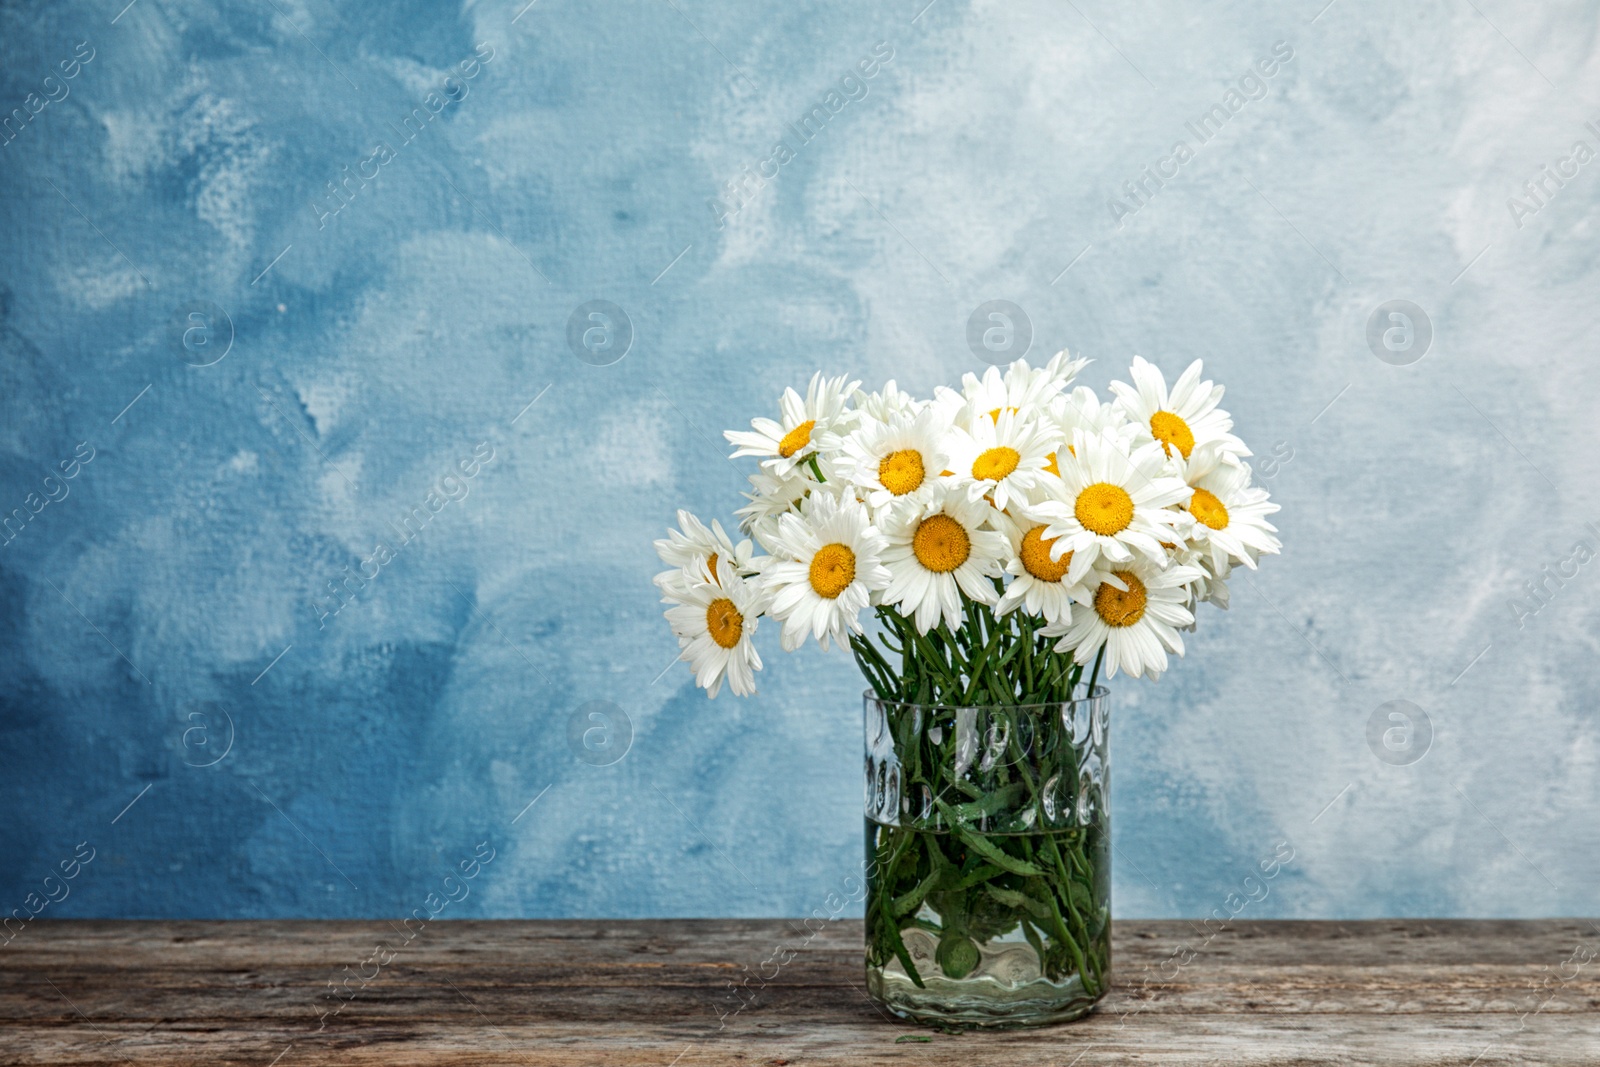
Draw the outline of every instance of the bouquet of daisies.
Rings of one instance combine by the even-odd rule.
[[[1204,379],[1197,360],[1169,388],[1159,368],[1135,356],[1128,383],[1112,382],[1110,403],[1072,381],[1087,363],[1062,352],[1038,369],[1023,361],[964,376],[960,392],[942,386],[926,401],[900,391],[892,380],[874,394],[843,378],[813,377],[803,397],[791,388],[780,398],[778,419],[756,418],[748,431],[727,431],[735,456],[757,458],[736,544],[716,520],[708,527],[686,511],[657,549],[669,569],[654,579],[669,607],[665,615],[699,684],[715,697],[725,679],[735,694],[751,695],[762,663],[752,639],[765,616],[781,627],[781,646],[848,644],[879,699],[927,705],[965,706],[1043,703],[1071,698],[1088,667],[1091,691],[1099,673],[1156,677],[1184,647],[1180,631],[1192,628],[1201,601],[1227,608],[1229,573],[1281,548],[1267,517],[1279,509],[1251,479],[1247,450],[1219,405],[1224,389]],[[869,608],[877,621],[874,641],[862,623]]]

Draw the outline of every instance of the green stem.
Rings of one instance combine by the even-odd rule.
[[[1046,820],[1046,785],[1066,798],[1076,796],[1076,766],[1083,753],[1070,745],[1070,724],[1028,707],[1076,699],[1087,668],[1039,633],[1043,623],[1021,611],[1001,615],[965,596],[957,625],[943,621],[925,633],[891,605],[877,607],[878,632],[851,636],[849,644],[864,675],[886,708],[904,799],[900,827],[874,826],[868,906],[868,953],[874,967],[899,962],[910,982],[924,986],[901,932],[915,928],[938,939],[934,970],[959,979],[971,970],[971,949],[1020,930],[1039,958],[1041,971],[1053,982],[1076,976],[1091,997],[1104,990],[1108,965],[1105,913],[1095,889],[1107,846],[1101,828],[1074,828],[1069,813]],[[971,739],[956,723],[973,714],[979,752],[955,774],[957,748]],[[1091,695],[1106,654],[1102,646],[1087,674]],[[999,753],[989,752],[988,744],[1005,736]]]

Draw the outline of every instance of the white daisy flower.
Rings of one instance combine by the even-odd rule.
[[[1228,591],[1226,580],[1231,570],[1231,564],[1225,563],[1219,574],[1212,566],[1208,556],[1187,534],[1193,525],[1192,520],[1184,529],[1184,537],[1176,542],[1164,542],[1162,547],[1166,550],[1168,567],[1179,566],[1193,569],[1198,575],[1187,586],[1187,605],[1192,613],[1198,604],[1209,602],[1224,610],[1228,607]],[[1192,631],[1197,627],[1192,623],[1183,629]],[[1102,569],[1111,564],[1101,563]]]
[[[1049,420],[1031,417],[1027,414],[1004,410],[996,421],[985,417],[976,419],[968,430],[955,429],[949,437],[951,469],[971,501],[990,496],[996,508],[1004,511],[1012,499],[1026,499],[1029,493],[1046,474],[1046,466],[1060,441]]]
[[[997,365],[987,368],[982,379],[969,372],[963,376],[960,394],[944,386],[935,390],[936,401],[960,428],[970,430],[983,415],[996,422],[1005,411],[1029,417],[1049,406],[1089,361],[1072,359],[1064,349],[1041,368],[1031,368],[1026,360],[1016,360],[1003,373]]]
[[[1073,601],[1090,604],[1093,590],[1083,580],[1093,572],[1089,565],[1080,563],[1073,552],[1065,552],[1058,560],[1052,552],[1053,540],[1044,536],[1047,522],[1030,517],[1030,509],[1025,505],[1014,504],[1010,511],[999,515],[996,523],[1007,536],[1011,547],[1011,554],[1005,569],[1013,578],[993,610],[998,617],[1021,607],[1029,614],[1042,618],[1048,626],[1064,628],[1071,622]]]
[[[763,582],[769,601],[768,614],[784,623],[780,641],[787,652],[800,648],[809,633],[826,651],[832,641],[847,643],[849,632],[862,632],[858,614],[869,605],[871,595],[885,588],[891,576],[880,560],[885,543],[860,501],[818,493],[810,496],[800,515],[788,514],[779,518],[773,549],[776,557],[764,568]]]
[[[1159,446],[1153,443],[1128,455],[1115,440],[1075,431],[1070,451],[1058,454],[1058,464],[1065,493],[1063,500],[1047,499],[1035,506],[1036,513],[1051,520],[1045,535],[1055,539],[1054,552],[1084,553],[1086,565],[1102,557],[1113,563],[1127,562],[1139,551],[1159,566],[1166,563],[1164,543],[1180,544],[1187,516],[1168,507],[1186,501],[1191,492],[1182,479],[1165,475],[1166,462]]]
[[[925,500],[946,469],[945,441],[951,428],[940,409],[930,406],[917,413],[901,413],[886,421],[870,421],[844,438],[839,466],[841,475],[853,485],[877,514],[896,500]]]
[[[1134,385],[1113,381],[1109,387],[1129,419],[1147,429],[1169,456],[1175,451],[1186,460],[1197,446],[1214,443],[1226,456],[1243,457],[1252,454],[1240,439],[1230,432],[1233,424],[1227,412],[1217,408],[1225,389],[1207,380],[1201,382],[1202,361],[1196,359],[1180,376],[1169,394],[1162,371],[1139,356],[1134,356],[1130,372]]]
[[[909,394],[899,390],[894,380],[889,380],[879,393],[869,393],[859,389],[855,390],[854,399],[857,410],[869,419],[886,423],[906,415],[914,416],[926,406],[926,402],[915,399]]]
[[[1198,446],[1187,462],[1180,461],[1179,471],[1194,493],[1185,508],[1194,520],[1188,537],[1222,576],[1236,562],[1254,570],[1260,554],[1277,554],[1282,547],[1266,517],[1281,509],[1270,501],[1267,491],[1250,485],[1251,471],[1247,466],[1225,461],[1221,452],[1215,445]]]
[[[725,430],[724,437],[737,447],[731,457],[762,456],[761,465],[770,475],[781,477],[790,473],[819,451],[830,452],[837,448],[840,435],[854,428],[859,413],[847,407],[847,399],[859,386],[859,381],[846,383],[844,376],[827,380],[819,371],[809,383],[807,395],[803,398],[792,388],[787,387],[780,401],[781,417],[779,421],[763,418],[752,419],[753,432]]]
[[[1177,628],[1190,626],[1194,618],[1187,606],[1189,584],[1198,577],[1198,569],[1173,564],[1162,571],[1158,565],[1141,559],[1096,573],[1100,580],[1087,610],[1077,612],[1055,650],[1072,652],[1077,663],[1089,665],[1104,646],[1108,678],[1120,671],[1133,678],[1148,674],[1152,679],[1168,668],[1167,651],[1182,655],[1185,648]]]
[[[735,695],[744,696],[755,693],[754,673],[763,667],[752,641],[763,606],[761,592],[756,583],[739,576],[726,559],[718,559],[714,581],[700,579],[690,568],[685,568],[682,588],[664,590],[663,602],[675,604],[664,613],[680,645],[680,658],[690,664],[697,684],[715,698],[725,678]]]
[[[956,628],[963,623],[962,594],[979,603],[993,606],[1000,595],[990,579],[1001,576],[1009,545],[1005,535],[987,528],[993,510],[986,502],[966,500],[963,493],[940,485],[930,500],[915,508],[893,509],[885,518],[882,530],[888,543],[881,556],[891,575],[889,585],[879,596],[879,602],[894,606],[904,615],[911,615],[918,631],[925,634],[943,621]]]
[[[1085,358],[1074,358],[1064,348],[1054,356],[1041,368],[1031,370],[1025,360],[1017,360],[1007,371],[1006,378],[1009,390],[1023,393],[1028,404],[1042,408],[1048,408],[1064,395],[1080,373],[1092,360]]]
[[[1202,574],[1190,586],[1191,609],[1201,603],[1209,603],[1223,610],[1228,610],[1230,603],[1230,593],[1227,583],[1233,565],[1225,561],[1219,565],[1208,555],[1196,552],[1194,565]]]
[[[1080,386],[1070,393],[1056,397],[1048,407],[1049,417],[1054,423],[1063,442],[1071,442],[1074,432],[1080,429],[1093,436],[1109,437],[1117,441],[1129,454],[1135,450],[1140,430],[1115,403],[1103,403],[1091,388]],[[1056,454],[1052,451],[1045,469],[1059,477]]]
[[[748,477],[755,492],[741,493],[750,502],[733,513],[739,517],[741,531],[754,537],[768,552],[772,551],[769,538],[776,530],[776,520],[783,514],[798,510],[801,503],[812,490],[818,488],[818,483],[798,473],[777,477],[760,471]]]
[[[696,516],[681,508],[677,514],[679,530],[668,530],[668,538],[654,541],[654,546],[660,558],[670,569],[655,575],[654,583],[665,592],[670,587],[682,588],[685,570],[702,580],[715,581],[718,560],[729,560],[738,574],[747,576],[758,569],[752,565],[752,544],[747,538],[734,545],[718,521],[713,519],[709,530]]]

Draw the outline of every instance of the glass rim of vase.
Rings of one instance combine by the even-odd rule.
[[[1110,693],[1109,687],[1103,684],[1096,684],[1092,691],[1062,700],[1029,703],[999,704],[958,704],[942,703],[926,704],[909,701],[887,700],[877,696],[870,687],[862,692],[864,700],[882,707],[909,708],[919,708],[925,710],[989,710],[994,709],[1016,711],[1057,708],[1067,705],[1103,701]],[[1080,682],[1080,688],[1088,689],[1086,684]]]

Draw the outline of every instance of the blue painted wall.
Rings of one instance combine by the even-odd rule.
[[[719,439],[820,366],[925,391],[983,365],[966,343],[967,316],[984,300],[1013,300],[1030,318],[1035,357],[1069,346],[1097,359],[1086,380],[1101,387],[1140,352],[1172,372],[1204,356],[1283,509],[1285,555],[1237,586],[1231,613],[1206,612],[1188,657],[1157,685],[1118,686],[1115,737],[1116,906],[1122,915],[1207,915],[1285,840],[1296,855],[1247,916],[1592,914],[1600,868],[1599,565],[1574,543],[1600,544],[1595,407],[1600,166],[1573,149],[1600,150],[1600,14],[1595,3],[1296,2],[745,4],[696,0],[342,4],[99,0],[0,7],[0,105],[11,117],[0,150],[0,509],[14,518],[0,560],[0,913],[23,907],[51,871],[92,849],[49,916],[341,916],[407,913],[485,840],[495,856],[451,915],[780,915],[820,908],[859,860],[859,681],[846,655],[782,655],[769,631],[761,696],[704,700],[657,612],[652,547],[680,505],[728,521],[744,476]],[[623,308],[633,337],[622,359],[568,345],[568,319],[593,299]],[[1397,353],[1367,340],[1373,311],[1400,298],[1423,309],[1433,338]],[[828,122],[806,139],[793,126],[821,103]],[[1380,708],[1409,700],[1410,735]]]

